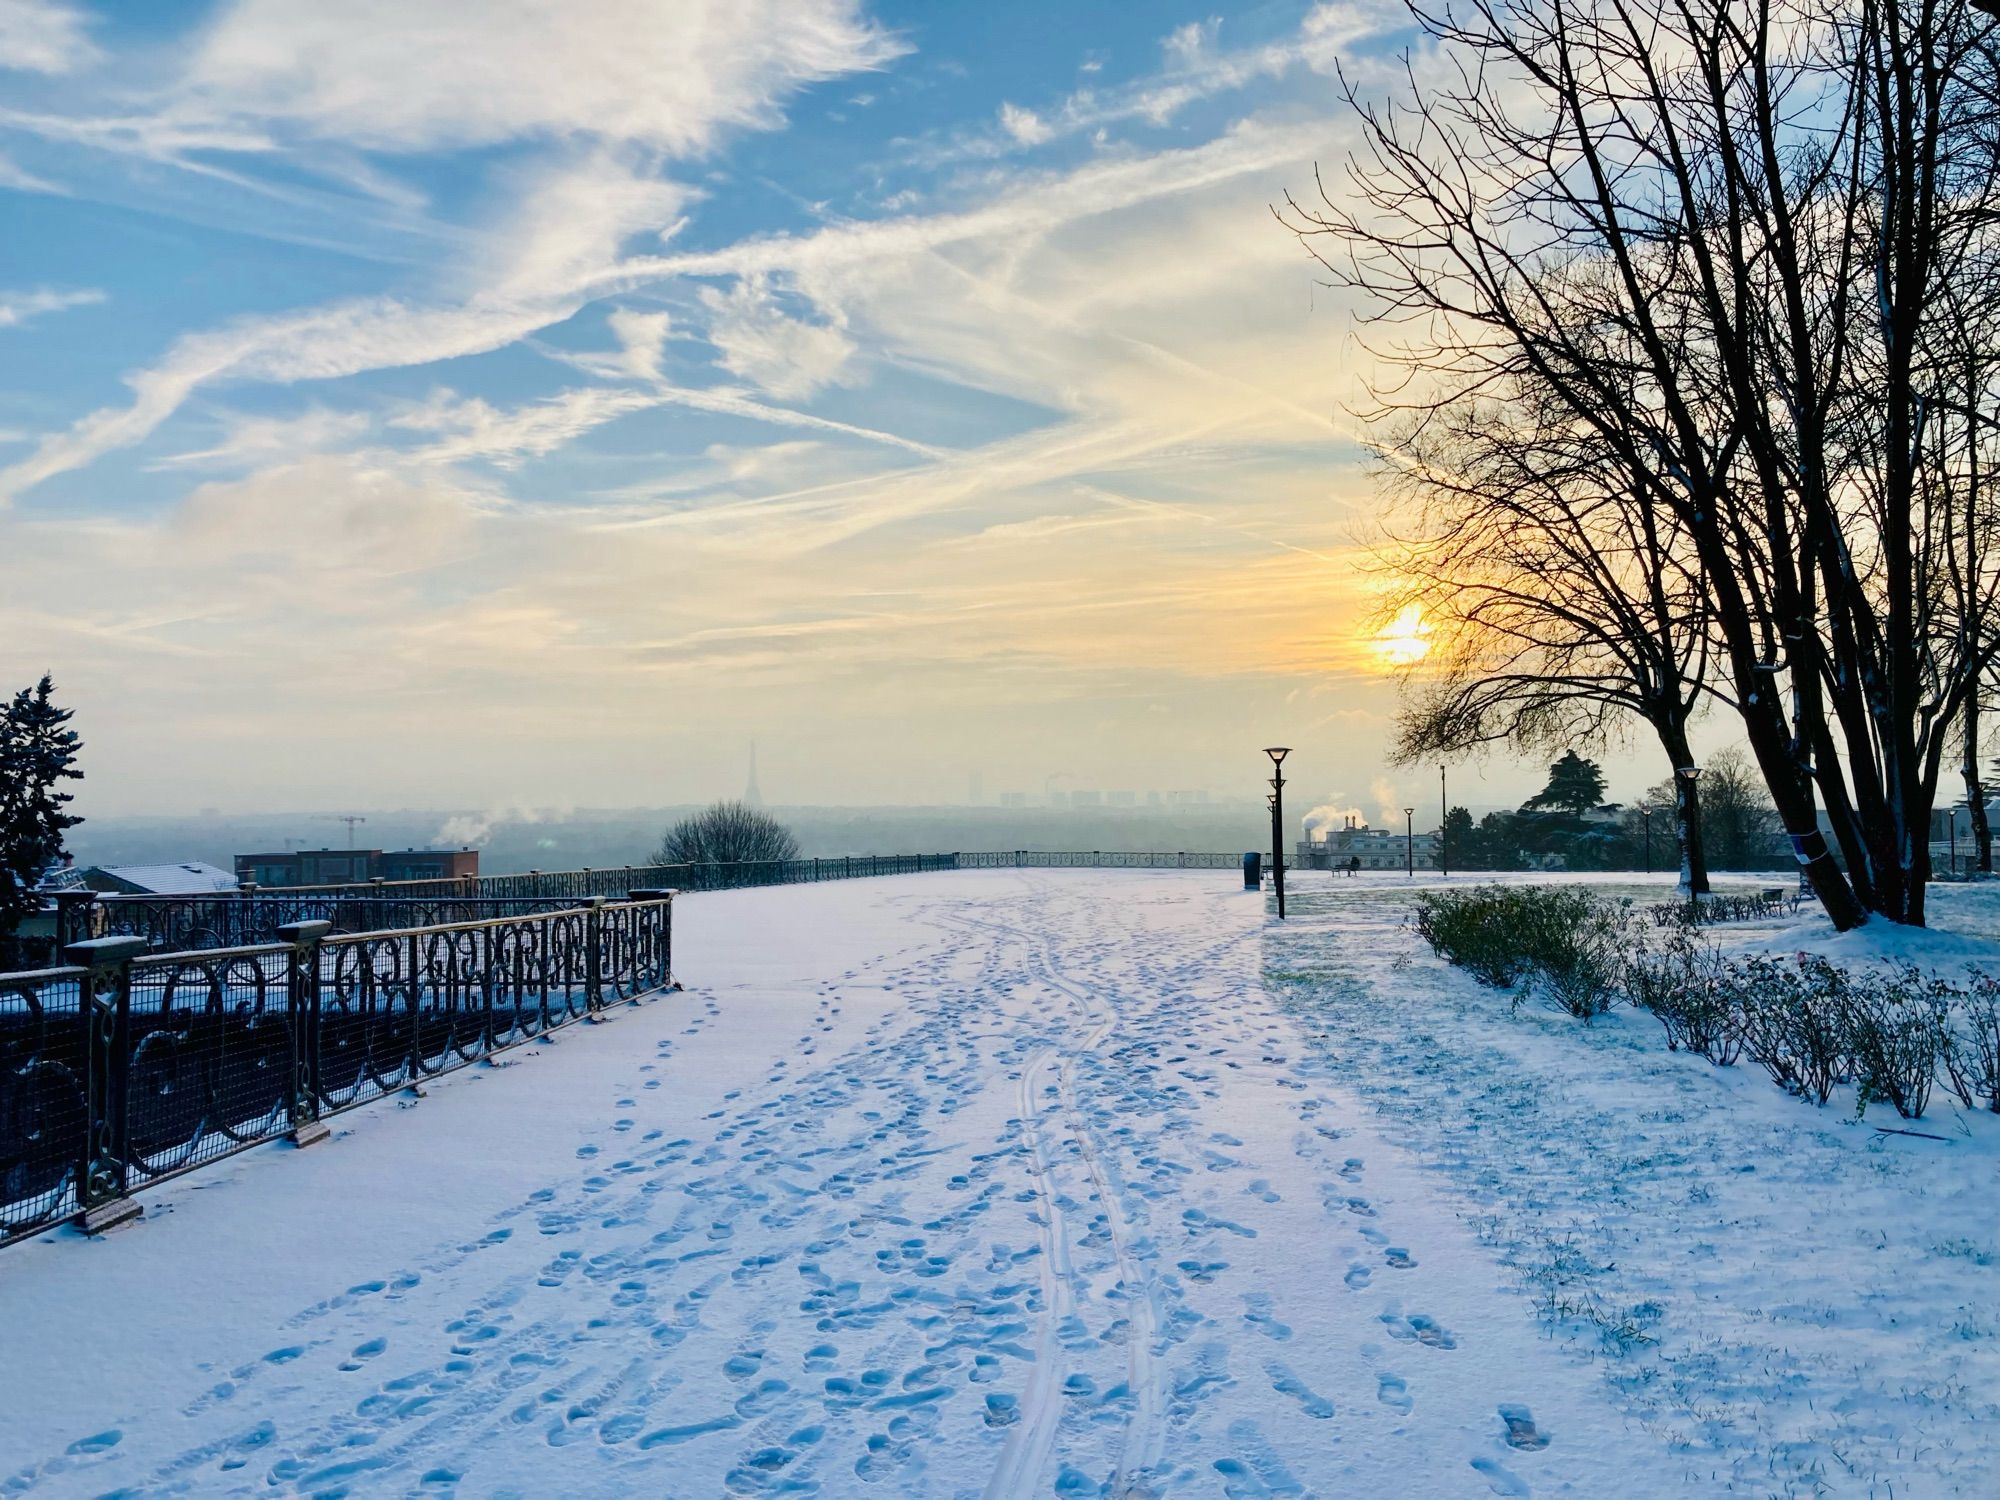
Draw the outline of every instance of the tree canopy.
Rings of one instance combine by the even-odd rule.
[[[799,844],[790,830],[772,816],[741,801],[720,801],[705,809],[683,818],[670,827],[652,858],[659,865],[785,860],[798,858]]]
[[[83,820],[65,810],[73,798],[61,783],[82,778],[75,764],[80,746],[78,734],[67,727],[74,713],[55,704],[51,677],[45,674],[33,688],[19,690],[0,712],[0,935],[9,934],[39,902],[32,889],[63,853],[65,832]]]

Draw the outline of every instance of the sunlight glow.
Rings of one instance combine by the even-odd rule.
[[[1405,608],[1373,638],[1372,644],[1379,664],[1386,668],[1407,667],[1420,661],[1429,653],[1432,628],[1424,619],[1420,605],[1412,604]]]

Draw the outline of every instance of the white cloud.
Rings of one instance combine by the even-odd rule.
[[[61,195],[67,195],[60,185],[29,172],[4,152],[0,152],[0,189]]]
[[[452,463],[474,458],[489,459],[505,469],[556,450],[581,435],[620,416],[658,406],[658,399],[644,392],[607,388],[582,388],[510,409],[497,409],[479,397],[461,398],[449,390],[436,391],[427,401],[391,419],[391,427],[440,434],[442,439],[413,456],[427,463]]]
[[[491,224],[463,274],[468,284],[500,298],[540,295],[552,288],[569,289],[616,261],[623,244],[637,234],[675,224],[693,195],[682,185],[654,176],[642,165],[605,151],[578,159],[544,163],[507,184],[508,209]]]
[[[200,485],[179,508],[165,534],[168,544],[198,559],[204,569],[258,559],[282,559],[319,574],[331,585],[353,574],[379,579],[434,565],[457,549],[488,502],[455,484],[430,478],[414,484],[408,476],[356,456],[316,455],[236,480]],[[260,570],[233,568],[248,587]]]
[[[100,303],[106,300],[105,293],[94,289],[81,289],[68,291],[41,288],[27,291],[0,291],[0,329],[16,327],[36,317],[74,307]]]
[[[537,176],[522,203],[491,230],[482,280],[461,303],[426,306],[391,297],[352,299],[292,313],[248,319],[179,338],[157,363],[126,378],[135,398],[126,408],[102,408],[42,440],[30,456],[0,472],[0,506],[46,479],[87,466],[106,453],[144,440],[198,388],[225,379],[289,382],[338,378],[376,369],[416,366],[502,348],[574,314],[589,298],[581,289],[615,262],[617,248],[649,213],[671,209],[683,196],[672,184],[641,181],[605,157],[592,157],[569,174],[552,169]]]
[[[665,312],[645,313],[619,307],[609,315],[608,324],[619,341],[621,351],[616,364],[631,376],[652,381],[662,380],[661,363],[665,345],[671,329],[671,317]]]
[[[1018,143],[1030,146],[1040,144],[1052,138],[1054,130],[1033,111],[1006,101],[1001,107],[1000,116],[1002,127]]]
[[[1186,23],[1174,30],[1162,42],[1163,51],[1173,63],[1184,68],[1195,67],[1212,50],[1220,28],[1220,17],[1211,17],[1203,21]]]
[[[366,434],[373,422],[366,412],[343,412],[316,405],[294,417],[265,417],[226,412],[219,415],[225,435],[211,448],[174,455],[159,462],[155,467],[228,467],[268,465],[347,445]]]
[[[0,68],[49,74],[66,74],[96,61],[101,54],[86,34],[83,12],[61,0],[0,0]]]
[[[701,299],[712,315],[708,334],[723,367],[781,400],[807,397],[831,384],[846,382],[855,345],[842,329],[831,323],[809,323],[788,316],[779,305],[766,276],[753,274],[742,277],[728,292],[705,288]]]
[[[881,65],[904,49],[863,17],[855,0],[654,0],[577,4],[570,0],[356,0],[237,0],[207,32],[189,70],[188,89],[220,112],[288,123],[309,134],[386,151],[413,151],[582,135],[637,142],[679,153],[706,150],[725,128],[770,126],[787,94],[805,84]]]

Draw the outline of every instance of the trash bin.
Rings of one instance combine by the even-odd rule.
[[[1257,852],[1246,852],[1242,858],[1244,885],[1245,890],[1256,890],[1261,888],[1261,879],[1262,867],[1261,854]]]

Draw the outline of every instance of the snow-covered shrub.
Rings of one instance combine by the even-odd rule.
[[[1623,908],[1578,890],[1546,892],[1557,899],[1535,903],[1528,914],[1523,937],[1528,947],[1533,981],[1553,1004],[1586,1022],[1609,1010],[1619,992],[1623,969],[1625,914]]]
[[[1859,1089],[1859,1107],[1864,1111],[1872,1100],[1886,1099],[1904,1119],[1923,1115],[1934,1080],[1949,1054],[1953,998],[1964,993],[1948,981],[1905,965],[1864,974],[1849,974],[1841,988],[1847,1045]]]
[[[2000,979],[1974,969],[1969,984],[1959,997],[1957,1025],[1947,1043],[1944,1060],[1952,1090],[1967,1109],[1984,1108],[2000,1113]]]
[[[1484,886],[1469,890],[1428,892],[1417,901],[1416,930],[1437,954],[1487,984],[1504,988],[1532,980],[1557,1006],[1586,1019],[1606,1011],[1616,995],[1621,974],[1625,907],[1578,888]]]
[[[1467,890],[1427,892],[1417,900],[1415,929],[1441,959],[1466,970],[1484,984],[1504,988],[1514,985],[1530,971],[1529,955],[1518,940],[1512,921],[1522,890],[1487,885]]]
[[[1801,954],[1793,965],[1762,955],[1730,962],[1724,970],[1724,984],[1742,1034],[1744,1049],[1780,1086],[1823,1105],[1837,1082],[1850,1073],[1846,1018],[1848,975],[1821,957]]]
[[[1664,1026],[1670,1051],[1684,1048],[1722,1067],[1735,1063],[1742,1049],[1742,1032],[1732,1000],[1732,991],[1724,982],[1725,963],[1719,949],[1702,941],[1692,927],[1669,931],[1656,953],[1642,942],[1627,956],[1623,978],[1625,992],[1634,1003],[1650,1011]]]

